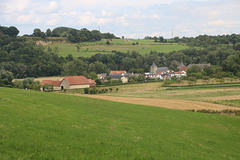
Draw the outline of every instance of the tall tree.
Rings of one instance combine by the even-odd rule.
[[[46,35],[47,37],[51,37],[52,35],[52,31],[49,29],[46,30]]]

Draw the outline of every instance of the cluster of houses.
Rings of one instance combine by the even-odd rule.
[[[109,75],[110,78],[111,76],[111,80],[121,80],[123,84],[124,83],[127,83],[130,76],[131,77],[132,76],[139,77],[137,76],[142,75],[146,78],[158,79],[163,80],[170,79],[174,77],[180,78],[184,76],[187,76],[186,72],[187,68],[191,67],[194,65],[201,66],[199,67],[204,68],[206,66],[210,66],[210,64],[190,64],[186,67],[181,60],[180,65],[177,67],[179,71],[175,72],[176,71],[171,70],[167,67],[157,67],[157,66],[153,61],[153,63],[150,68],[150,72],[144,73],[145,74],[132,73],[128,73],[124,70],[120,71],[111,71]],[[96,86],[96,85],[95,81],[91,79],[87,79],[86,77],[82,76],[71,76],[67,77],[64,77],[62,81],[44,80],[42,81],[41,85],[44,86],[45,84],[52,85],[54,90],[74,89],[81,88],[87,88]],[[103,74],[99,74],[98,77],[102,82],[104,82],[108,81],[107,75],[108,74],[104,73]]]
[[[163,80],[170,79],[173,77],[182,78],[180,77],[187,76],[186,72],[188,68],[193,66],[196,65],[202,68],[202,70],[205,66],[209,66],[210,68],[210,63],[208,64],[190,64],[187,66],[184,65],[182,61],[182,59],[178,67],[177,68],[179,71],[176,72],[172,70],[170,70],[166,67],[157,67],[157,65],[153,62],[152,66],[150,68],[151,72],[145,73],[144,74],[145,78],[149,77],[150,78],[155,78]]]

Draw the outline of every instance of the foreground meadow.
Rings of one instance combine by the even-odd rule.
[[[171,159],[240,159],[240,144],[239,140],[240,136],[240,120],[239,116],[228,116],[212,114],[206,114],[139,105],[120,103],[62,94],[50,93],[45,93],[34,91],[4,88],[0,88],[0,156],[2,160],[9,159]]]

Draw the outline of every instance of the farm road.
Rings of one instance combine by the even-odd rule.
[[[129,103],[135,104],[152,106],[159,107],[174,109],[181,110],[203,110],[201,109],[210,110],[214,110],[219,111],[228,109],[231,110],[240,110],[240,108],[216,104],[204,102],[196,101],[180,100],[168,99],[164,99],[144,98],[139,98],[119,97],[108,96],[94,95],[86,95],[72,94],[78,96],[82,96],[92,98],[102,99],[105,100],[118,102]]]

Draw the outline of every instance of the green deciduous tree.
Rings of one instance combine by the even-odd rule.
[[[2,69],[0,71],[0,86],[8,85],[12,85],[12,81],[14,77],[13,78],[13,73],[9,71]]]

